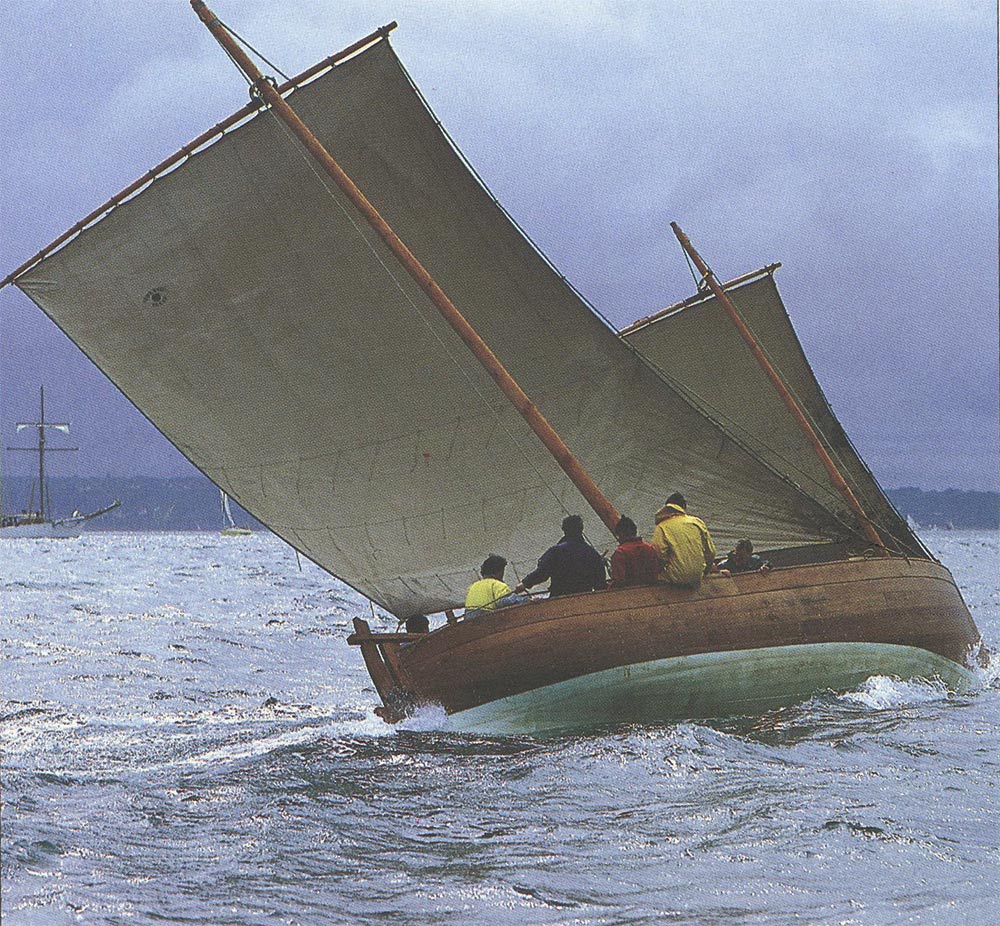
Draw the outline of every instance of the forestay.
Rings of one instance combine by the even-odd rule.
[[[486,553],[501,553],[521,576],[558,534],[564,512],[583,513],[592,539],[602,547],[611,540],[579,495],[447,325],[338,191],[331,190],[271,113],[261,112],[116,209],[18,279],[18,284],[194,464],[272,530],[325,568],[399,616],[455,606]],[[293,93],[290,102],[511,371],[618,509],[651,531],[651,515],[671,490],[682,489],[724,546],[745,535],[764,547],[842,539],[851,532],[837,502],[822,506],[741,446],[670,387],[589,310],[519,232],[454,152],[385,40]]]
[[[664,378],[740,438],[742,442],[823,505],[834,506],[841,497],[817,455],[714,295],[684,304],[623,329],[622,336],[646,357]],[[890,503],[850,441],[831,408],[809,364],[770,271],[727,292],[818,433],[837,466],[888,547],[916,556],[927,556],[925,549]],[[715,355],[725,361],[706,366],[703,358]]]

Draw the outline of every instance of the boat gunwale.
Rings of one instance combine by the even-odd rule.
[[[765,574],[746,573],[725,577],[712,574],[706,577],[698,589],[687,589],[662,583],[649,586],[635,586],[619,589],[614,588],[541,599],[481,613],[470,618],[448,623],[406,644],[406,661],[430,658],[429,647],[464,645],[530,625],[626,610],[622,607],[609,608],[601,605],[609,600],[608,595],[633,597],[636,593],[661,599],[644,606],[673,605],[697,601],[704,602],[765,594],[804,588],[854,584],[888,578],[915,577],[940,581],[957,588],[954,578],[946,567],[933,560],[894,558],[888,559],[859,559],[776,567]],[[863,577],[832,578],[828,581],[775,584],[773,579],[805,571],[871,564],[878,573]],[[885,575],[885,567],[904,562],[911,568],[903,575]],[[573,601],[593,603],[592,607],[570,610],[564,606]],[[739,587],[763,583],[764,587],[753,589]]]

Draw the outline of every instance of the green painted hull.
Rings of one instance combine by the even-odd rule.
[[[674,657],[604,670],[514,695],[454,713],[448,719],[448,730],[489,734],[537,734],[575,732],[626,724],[651,724],[688,719],[754,714],[800,702],[821,691],[849,691],[874,675],[939,680],[955,691],[967,690],[975,680],[971,671],[944,657],[916,647],[873,643],[827,643],[772,647]]]

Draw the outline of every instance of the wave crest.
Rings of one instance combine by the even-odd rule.
[[[872,676],[857,689],[845,693],[838,696],[840,700],[856,703],[872,709],[879,710],[914,706],[948,699],[951,693],[943,681],[916,678],[905,680],[896,677],[884,676]]]

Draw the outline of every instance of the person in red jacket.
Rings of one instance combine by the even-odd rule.
[[[621,517],[615,530],[619,545],[611,557],[611,588],[618,588],[655,584],[662,568],[659,555],[654,547],[638,537],[636,524],[629,517]]]

